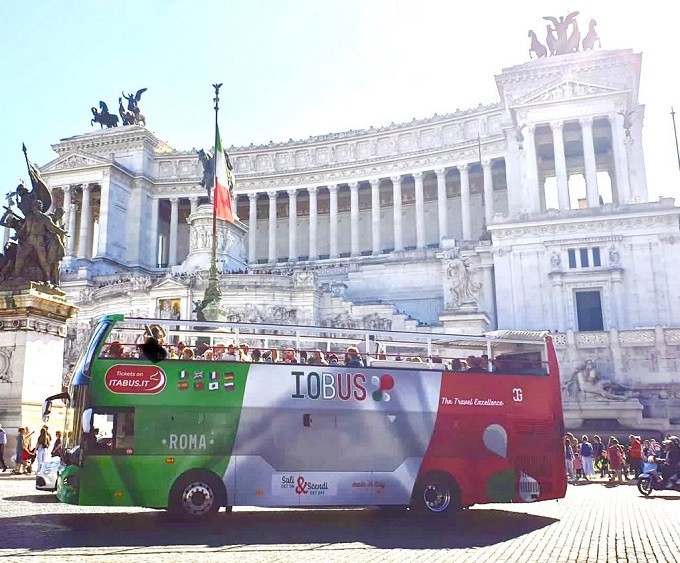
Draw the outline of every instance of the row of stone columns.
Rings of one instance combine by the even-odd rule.
[[[371,211],[372,255],[382,254],[380,219],[380,178],[369,179],[371,190]],[[461,180],[461,215],[463,239],[469,240],[472,236],[470,198],[469,164],[455,165],[459,171]],[[423,172],[412,173],[415,186],[416,245],[420,249],[426,248]],[[404,251],[402,217],[402,176],[392,176],[391,180],[393,189],[394,252]],[[350,193],[350,256],[359,256],[359,181],[348,182]],[[329,258],[338,258],[338,185],[329,185]],[[439,238],[449,236],[446,187],[446,168],[436,169],[439,231]],[[309,260],[318,259],[317,235],[318,231],[318,215],[317,196],[318,186],[306,188],[309,195]],[[277,262],[276,250],[277,214],[277,190],[267,191],[269,199],[268,242],[268,263]],[[289,238],[288,259],[293,262],[298,260],[297,237],[297,189],[289,189]],[[248,260],[251,264],[257,262],[257,193],[249,193],[249,246]],[[484,187],[485,217],[488,224],[492,220],[494,213],[491,161],[485,159],[482,163]]]
[[[78,210],[78,204],[74,203],[72,194],[75,187],[69,185],[61,187],[63,195],[64,224],[69,235],[66,239],[65,255],[73,257],[76,256],[76,238],[79,238],[77,257],[81,259],[89,259],[91,247],[93,242],[93,223],[91,219],[91,195],[93,184],[84,184],[80,186],[82,191],[82,198],[80,206],[80,218],[79,237],[76,237],[76,226]]]
[[[628,203],[630,196],[627,156],[624,140],[622,116],[616,113],[612,113],[606,116],[611,126],[616,186],[619,203]],[[586,187],[586,196],[588,207],[598,207],[600,203],[597,181],[597,167],[593,136],[593,116],[579,118],[582,136]],[[563,132],[565,121],[552,121],[550,125],[553,141],[555,169],[559,210],[570,210],[570,202],[568,184],[568,173],[565,153]],[[538,174],[535,135],[536,124],[528,124],[524,145],[526,156],[526,177],[528,190],[527,201],[533,202],[535,211],[540,211],[539,179]]]

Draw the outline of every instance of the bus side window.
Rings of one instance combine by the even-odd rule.
[[[134,410],[127,409],[108,412],[95,412],[92,421],[92,430],[84,436],[86,451],[91,454],[128,455],[132,453],[134,430]]]

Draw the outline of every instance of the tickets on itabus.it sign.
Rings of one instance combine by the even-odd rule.
[[[108,390],[117,394],[156,394],[162,391],[166,384],[167,378],[165,372],[157,366],[141,365],[119,365],[111,366],[107,371],[105,377],[105,384]]]

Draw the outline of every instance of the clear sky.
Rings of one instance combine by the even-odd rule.
[[[220,126],[225,144],[246,145],[377,126],[466,109],[499,100],[493,76],[503,68],[528,61],[528,28],[544,36],[545,15],[559,16],[580,8],[579,24],[584,33],[591,18],[597,19],[603,49],[631,48],[644,54],[640,99],[646,106],[644,142],[650,198],[667,195],[680,199],[680,182],[670,112],[672,104],[680,111],[679,2],[587,1],[578,5],[542,0],[461,2],[452,0],[241,0],[140,0],[127,2],[62,0],[21,2],[0,0],[0,155],[0,195],[15,187],[19,179],[27,177],[20,144],[26,141],[30,158],[41,166],[55,157],[50,145],[62,138],[90,131],[91,108],[103,99],[114,112],[120,92],[148,88],[140,103],[148,128],[178,150],[213,145],[212,82],[224,82]]]

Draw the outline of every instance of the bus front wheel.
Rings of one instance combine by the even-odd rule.
[[[208,518],[219,511],[220,506],[226,505],[226,491],[223,483],[215,474],[208,471],[195,470],[187,472],[178,478],[173,485],[169,494],[168,509],[169,514],[173,517],[186,520],[195,520]]]
[[[415,486],[411,502],[411,509],[415,512],[436,515],[450,515],[459,512],[461,508],[460,501],[460,493],[457,484],[453,478],[446,473],[438,472],[434,472],[425,475],[418,480]]]

